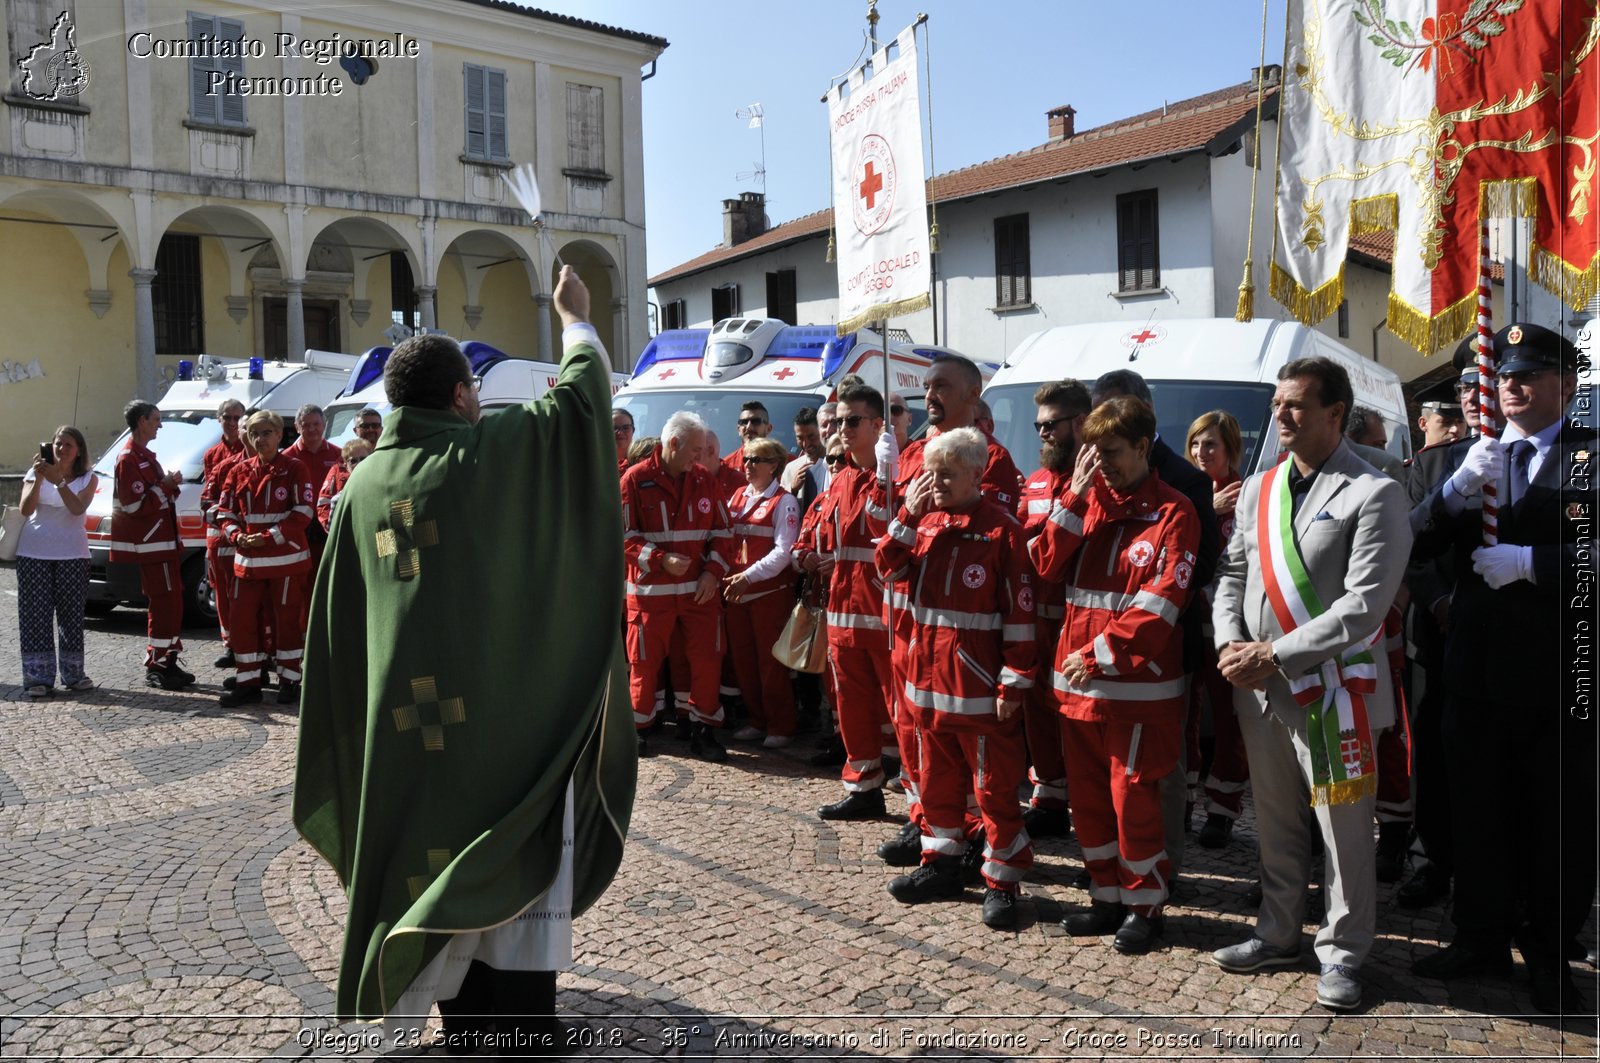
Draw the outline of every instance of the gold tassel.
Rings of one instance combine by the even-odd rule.
[[[1307,291],[1286,271],[1273,261],[1270,272],[1270,294],[1290,311],[1291,315],[1307,326],[1313,326],[1333,313],[1344,299],[1344,266],[1342,262],[1337,274],[1313,291]]]
[[[830,229],[828,241],[826,249],[825,260],[826,263],[834,263],[836,259],[835,249],[836,249],[834,232]]]
[[[1509,218],[1513,217],[1530,218],[1537,217],[1538,211],[1537,179],[1531,177],[1484,182],[1480,183],[1480,218]]]
[[[1575,267],[1535,242],[1531,247],[1530,277],[1541,286],[1555,294],[1576,311],[1580,311],[1600,293],[1600,254],[1595,255],[1586,269]]]
[[[1366,797],[1377,793],[1377,773],[1375,769],[1352,780],[1314,785],[1311,806],[1318,807],[1354,804]]]
[[[1253,284],[1253,261],[1247,257],[1244,264],[1243,279],[1238,290],[1238,300],[1235,318],[1236,322],[1247,323],[1253,320],[1253,305],[1255,288]]]
[[[929,248],[930,254],[938,254],[940,250],[939,241],[939,229],[936,219],[931,225],[929,231]]]
[[[1350,236],[1357,236],[1379,231],[1391,231],[1396,229],[1398,224],[1398,196],[1394,194],[1386,194],[1355,200],[1350,207]]]
[[[840,322],[836,327],[838,335],[842,336],[878,321],[910,314],[931,307],[931,301],[928,293],[924,292],[909,298],[885,304],[875,305],[867,311]]]

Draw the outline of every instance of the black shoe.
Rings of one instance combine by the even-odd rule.
[[[963,891],[960,879],[959,858],[952,856],[940,856],[932,863],[922,865],[908,875],[897,876],[889,882],[887,889],[895,899],[907,904],[914,904],[932,900],[959,897]]]
[[[997,930],[1015,930],[1018,920],[1015,892],[990,887],[986,889],[982,910],[982,920],[985,926]]]
[[[1215,850],[1225,848],[1230,841],[1235,822],[1232,818],[1216,813],[1210,813],[1198,835],[1197,842],[1203,848]]]
[[[1531,970],[1531,993],[1534,1010],[1540,1014],[1581,1015],[1593,1015],[1574,982],[1569,968],[1564,962],[1556,970],[1541,965]]]
[[[232,650],[230,648],[214,661],[214,667],[218,669],[232,669],[236,668],[236,660]]]
[[[902,767],[900,757],[885,755],[882,759],[882,766],[886,780],[896,780],[901,777]]]
[[[222,680],[221,685],[225,690],[235,689],[237,685],[237,675],[227,677]],[[269,674],[263,678],[260,685],[263,690],[271,688],[273,684],[272,678]]]
[[[916,867],[921,861],[922,847],[920,829],[912,822],[908,822],[890,839],[878,847],[877,854],[887,865],[895,867]]]
[[[1030,838],[1067,838],[1071,832],[1071,822],[1068,810],[1031,807],[1024,811],[1022,818],[1026,830]]]
[[[1420,958],[1412,964],[1411,969],[1414,974],[1424,977],[1446,980],[1490,974],[1507,974],[1512,966],[1509,947],[1490,947],[1468,942],[1456,941],[1441,950]]]
[[[1115,934],[1113,946],[1118,952],[1127,955],[1138,955],[1148,952],[1164,934],[1165,922],[1164,915],[1159,913],[1153,916],[1146,916],[1130,912]]]
[[[1085,867],[1077,873],[1070,881],[1070,885],[1074,888],[1086,891],[1092,887],[1092,877]]]
[[[260,686],[245,686],[227,690],[219,696],[219,704],[226,709],[252,703],[259,703],[263,701],[263,694]]]
[[[1075,936],[1101,936],[1116,931],[1122,926],[1127,915],[1124,905],[1114,902],[1093,901],[1089,909],[1074,912],[1061,920],[1061,926],[1069,934]]]
[[[300,698],[301,686],[300,682],[281,682],[278,691],[276,700],[279,705],[297,704]]]
[[[656,754],[653,748],[649,746],[645,732],[637,732],[637,756],[640,758],[647,758],[652,757]]]
[[[846,753],[842,743],[835,739],[823,749],[809,758],[809,762],[812,766],[825,767],[835,767],[842,766],[846,760]]]
[[[693,742],[695,731],[694,723],[689,716],[677,716],[675,720],[675,736],[677,740],[682,741]]]
[[[1404,874],[1411,824],[1390,822],[1380,824],[1375,863],[1375,874],[1378,882],[1387,883],[1398,882]]]
[[[1451,876],[1436,864],[1430,863],[1424,866],[1396,892],[1396,903],[1401,907],[1411,909],[1426,907],[1443,900],[1450,893]]]
[[[986,840],[981,832],[978,836],[969,840],[968,847],[960,859],[961,879],[964,886],[987,886],[982,873],[985,856]]]
[[[165,666],[146,669],[146,685],[170,691],[180,690],[195,681],[193,676],[177,668],[174,662]]]
[[[692,728],[689,741],[692,754],[715,763],[725,762],[728,754],[711,727],[703,724],[697,724]]]
[[[174,655],[169,660],[164,670],[178,683],[179,687],[191,685],[196,681],[196,676],[182,669],[179,658]]]
[[[885,805],[882,789],[871,790],[850,792],[840,801],[820,807],[817,811],[819,818],[826,820],[861,820],[879,818],[885,816]]]

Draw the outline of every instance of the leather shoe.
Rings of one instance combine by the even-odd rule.
[[[1396,893],[1396,903],[1401,907],[1411,909],[1426,907],[1443,900],[1449,894],[1451,886],[1451,876],[1436,864],[1428,863],[1415,873]]]
[[[885,815],[885,805],[882,789],[874,789],[863,791],[851,791],[840,801],[820,807],[817,811],[819,818],[826,820],[861,820],[879,818]]]
[[[823,767],[836,767],[841,766],[845,763],[846,755],[842,742],[834,738],[825,748],[811,756],[808,761],[812,766]]]
[[[1323,964],[1317,987],[1317,1000],[1320,1005],[1334,1011],[1350,1011],[1358,1007],[1361,999],[1361,987],[1354,968],[1340,964]]]
[[[1015,930],[1018,920],[1015,892],[989,887],[986,891],[982,909],[982,921],[987,927],[997,930]]]
[[[1569,968],[1563,963],[1558,970],[1536,966],[1531,973],[1531,992],[1534,1011],[1543,1014],[1579,1015],[1592,1013],[1575,985]]]
[[[637,756],[640,758],[648,758],[655,756],[655,750],[649,746],[645,733],[639,732],[637,738]]]
[[[1089,909],[1074,912],[1063,919],[1061,925],[1071,936],[1101,936],[1116,931],[1123,925],[1127,915],[1125,907],[1121,903],[1094,901]]]
[[[246,704],[263,702],[263,695],[260,686],[253,686],[237,687],[226,691],[220,695],[219,700],[220,707],[231,708]]]
[[[229,649],[214,661],[214,667],[220,669],[232,669],[236,668],[236,662],[233,650]]]
[[[1113,946],[1117,952],[1127,955],[1138,955],[1148,952],[1164,934],[1165,924],[1165,916],[1159,912],[1152,916],[1146,916],[1130,911],[1114,936]]]
[[[1418,976],[1446,980],[1490,974],[1507,974],[1511,966],[1510,949],[1504,946],[1490,947],[1458,940],[1438,951],[1418,959],[1412,964],[1411,971]]]
[[[959,897],[963,891],[960,879],[959,858],[952,856],[940,856],[932,863],[922,865],[908,875],[897,876],[889,882],[887,889],[895,899],[907,904],[914,904],[932,900]]]
[[[719,740],[715,732],[708,724],[693,724],[689,740],[690,752],[694,755],[715,763],[726,762],[727,752]]]
[[[888,866],[901,867],[915,867],[921,862],[922,849],[920,829],[912,822],[908,822],[890,839],[881,844],[877,850],[877,854]]]
[[[1049,838],[1067,838],[1072,831],[1069,810],[1037,807],[1031,807],[1023,813],[1023,822],[1029,836],[1034,839]]]
[[[1230,842],[1235,820],[1218,813],[1210,813],[1200,831],[1197,838],[1198,844],[1203,848],[1215,850],[1225,848]]]
[[[297,704],[300,698],[301,686],[300,682],[282,682],[279,687],[276,700],[279,705]]]

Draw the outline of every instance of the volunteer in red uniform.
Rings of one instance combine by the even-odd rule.
[[[619,478],[629,466],[628,454],[634,439],[636,428],[633,415],[625,409],[615,409],[612,414],[613,433],[615,444]]]
[[[315,404],[304,404],[297,412],[294,424],[299,436],[295,442],[282,450],[286,456],[300,461],[305,467],[315,490],[341,462],[341,448],[325,438],[326,420],[323,410]],[[308,572],[314,577],[326,540],[326,531],[314,521],[306,531],[311,560]],[[309,600],[309,585],[305,597]]]
[[[883,756],[896,753],[897,744],[889,707],[893,698],[887,627],[882,616],[883,586],[876,569],[875,543],[887,530],[886,514],[873,507],[873,445],[884,424],[882,396],[866,385],[851,385],[841,393],[840,437],[851,456],[851,464],[833,467],[828,489],[818,505],[824,508],[832,525],[833,563],[826,616],[834,686],[834,706],[846,758],[840,774],[846,797],[817,809],[820,819],[847,820],[875,818],[885,815]],[[823,569],[824,556],[801,545],[798,558],[801,569],[812,574]],[[908,803],[914,795],[908,787]]]
[[[181,486],[180,471],[164,472],[149,446],[161,428],[161,411],[153,404],[135,399],[125,407],[124,415],[132,436],[115,462],[110,561],[140,566],[141,589],[147,600],[147,651],[145,662],[147,685],[175,691],[194,682],[194,676],[179,667],[180,637],[183,609],[183,588],[179,567],[181,551],[176,508]]]
[[[330,530],[335,506],[352,472],[373,450],[373,445],[363,438],[356,438],[345,443],[341,448],[341,462],[329,472],[323,482],[317,498],[317,521],[325,531]]]
[[[708,428],[697,415],[680,411],[667,420],[656,453],[628,469],[621,482],[626,565],[627,648],[636,728],[642,731],[653,723],[657,710],[656,686],[675,633],[683,633],[690,687],[691,749],[717,762],[727,757],[713,730],[722,726],[725,717],[717,693],[723,651],[719,581],[731,571],[732,533],[728,514],[710,472],[697,462]]]
[[[273,633],[273,657],[280,679],[278,704],[298,702],[304,639],[302,614],[311,561],[305,530],[314,522],[315,489],[305,464],[279,448],[282,436],[282,418],[270,411],[257,411],[246,420],[245,436],[254,454],[233,467],[224,485],[217,515],[228,541],[235,547],[234,646],[237,668],[232,687],[222,693],[220,703],[227,708],[261,701],[266,658],[263,623],[270,621]]]
[[[1032,849],[1015,796],[1026,766],[1021,709],[1036,666],[1034,599],[1031,569],[1020,525],[1009,508],[980,494],[980,477],[988,461],[988,440],[975,428],[943,432],[924,449],[925,469],[913,483],[876,552],[877,571],[906,585],[911,638],[901,654],[905,679],[901,703],[909,711],[920,756],[918,783],[923,823],[921,867],[890,882],[889,893],[908,904],[960,894],[961,862],[967,847],[969,798],[975,796],[983,830],[984,924],[996,929],[1016,928],[1015,899],[1023,876],[1032,864]]]
[[[756,399],[742,403],[737,422],[737,429],[741,444],[720,459],[720,463],[740,476],[741,485],[743,476],[743,449],[746,443],[769,437],[772,430],[770,415],[764,404]],[[712,449],[713,461],[717,460],[718,449],[714,444]],[[715,467],[708,461],[708,468]]]
[[[1081,442],[1081,426],[1092,405],[1088,389],[1080,382],[1070,379],[1041,385],[1035,392],[1036,415],[1034,427],[1040,438],[1040,467],[1025,481],[1018,509],[1024,528],[1024,539],[1030,542],[1042,533],[1054,501],[1066,489]],[[1059,707],[1049,682],[1038,682],[1028,690],[1023,716],[1030,760],[1029,779],[1033,789],[1023,820],[1031,838],[1064,837],[1070,833],[1067,776],[1062,748]],[[1036,642],[1044,664],[1059,640],[1064,610],[1065,582],[1035,579]]]
[[[1051,677],[1060,702],[1072,815],[1091,881],[1092,908],[1069,915],[1062,924],[1073,935],[1115,934],[1114,947],[1129,955],[1148,951],[1162,934],[1171,864],[1165,849],[1160,782],[1179,762],[1186,702],[1178,618],[1190,596],[1200,537],[1199,520],[1187,498],[1161,481],[1148,462],[1157,424],[1149,405],[1126,395],[1101,404],[1087,417],[1071,481],[1030,550],[1041,579],[1067,580],[1065,617]]]
[[[799,531],[799,511],[795,497],[777,482],[788,455],[776,440],[761,439],[745,443],[744,469],[749,483],[733,496],[729,511],[734,533],[732,550],[736,571],[724,580],[725,620],[729,653],[749,715],[749,723],[735,732],[733,738],[743,741],[762,739],[766,748],[783,748],[791,743],[795,727],[795,700],[788,669],[771,654],[793,607],[795,578],[791,566],[791,551]]]
[[[929,430],[926,438],[912,442],[902,451],[894,432],[885,432],[874,451],[878,476],[873,502],[887,523],[889,516],[886,486],[890,478],[895,482],[894,499],[903,499],[910,484],[922,473],[924,448],[941,433],[963,427],[975,427],[983,378],[976,364],[960,355],[940,354],[933,359],[924,381]],[[901,765],[901,775],[910,803],[910,821],[898,834],[879,847],[879,855],[893,866],[909,866],[920,858],[920,828],[914,795],[917,757],[908,714],[894,713]],[[981,481],[981,493],[1014,513],[1021,477],[1006,449],[991,436],[986,436],[988,457]],[[893,618],[893,662],[897,675],[891,689],[904,690],[904,677],[899,674],[901,652],[909,642],[910,624],[902,609],[905,598],[903,589],[891,586],[884,615]]]
[[[216,604],[220,633],[226,652],[214,662],[216,668],[234,669],[235,661],[230,640],[233,570],[233,548],[226,541],[216,520],[216,506],[227,474],[234,464],[249,455],[239,429],[246,409],[238,399],[226,399],[218,408],[217,416],[222,429],[222,439],[207,451],[203,460],[201,503],[206,532],[206,570]]]
[[[1214,738],[1213,758],[1204,784],[1207,800],[1207,818],[1196,840],[1203,848],[1218,849],[1227,846],[1240,811],[1249,773],[1243,739],[1233,705],[1232,687],[1219,673],[1208,604],[1202,611],[1202,627],[1206,635],[1202,663],[1191,684],[1186,734],[1188,770],[1197,776],[1201,760],[1199,727],[1202,695],[1210,706]],[[1202,414],[1191,424],[1186,437],[1186,453],[1192,463],[1213,481],[1213,507],[1224,552],[1234,530],[1235,510],[1242,483],[1238,467],[1242,460],[1242,433],[1236,419],[1225,410],[1215,410]],[[1210,600],[1210,588],[1202,587],[1198,591]]]

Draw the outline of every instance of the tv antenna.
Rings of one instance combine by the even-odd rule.
[[[737,118],[749,120],[748,128],[760,129],[761,145],[761,158],[755,170],[736,173],[736,180],[744,181],[753,179],[760,184],[764,193],[766,173],[764,137],[764,114],[762,105],[758,102],[745,107],[737,108],[735,114]]]

